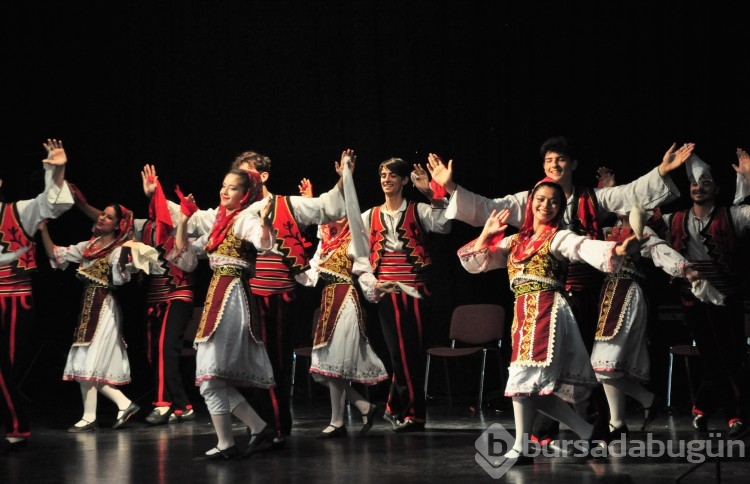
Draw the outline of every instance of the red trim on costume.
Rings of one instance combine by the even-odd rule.
[[[396,231],[399,239],[403,244],[406,257],[412,267],[412,272],[423,272],[429,269],[431,265],[431,257],[426,247],[427,234],[422,225],[418,215],[417,203],[410,201],[396,224]],[[386,235],[387,230],[384,222],[384,216],[380,206],[372,208],[370,212],[370,263],[376,271],[385,252]]]
[[[34,249],[33,236],[26,231],[21,224],[16,203],[3,203],[0,209],[0,244],[4,252],[15,252],[23,248],[29,249],[15,260],[6,265],[0,266],[0,278],[4,278],[30,271],[37,270],[36,253]]]
[[[299,274],[309,268],[309,259],[305,250],[305,246],[306,240],[299,229],[287,196],[275,196],[271,214],[270,215],[273,227],[276,232],[276,248],[283,256],[283,260],[293,275]]]

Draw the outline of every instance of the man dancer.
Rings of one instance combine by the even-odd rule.
[[[21,362],[27,357],[26,353],[33,334],[33,302],[31,274],[37,270],[33,237],[41,221],[58,217],[75,203],[70,190],[64,179],[67,157],[61,140],[49,139],[43,145],[47,152],[47,158],[43,160],[45,186],[43,192],[33,199],[7,203],[0,202],[0,306],[1,310],[0,329],[0,409],[5,431],[0,453],[27,447],[27,439],[31,436],[27,404],[23,401],[18,388],[22,367]]]
[[[735,437],[747,431],[745,409],[747,390],[747,379],[741,375],[746,350],[744,324],[743,284],[747,284],[747,275],[741,273],[748,246],[741,246],[740,239],[750,233],[750,204],[727,207],[717,204],[716,197],[720,188],[712,177],[709,165],[693,154],[688,160],[687,166],[690,185],[691,208],[662,216],[669,228],[668,238],[672,247],[686,257],[697,271],[725,296],[723,305],[702,302],[691,294],[689,285],[680,281],[680,293],[685,320],[697,345],[704,369],[702,381],[694,400],[692,410],[694,428],[704,432],[708,430],[708,418],[721,407],[725,408],[729,437]],[[746,151],[737,148],[738,165],[733,165],[736,172],[744,178],[746,184],[750,184],[750,157]]]

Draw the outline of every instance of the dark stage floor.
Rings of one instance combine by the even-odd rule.
[[[492,453],[482,435],[494,423],[513,431],[512,411],[486,405],[482,412],[473,412],[472,404],[454,399],[452,405],[443,399],[429,401],[427,430],[418,433],[395,434],[384,420],[378,420],[369,435],[359,436],[360,416],[356,409],[348,418],[349,437],[333,440],[315,439],[328,422],[329,408],[325,393],[314,393],[311,399],[303,390],[294,399],[294,430],[284,449],[255,455],[245,460],[221,462],[199,460],[200,456],[216,443],[208,415],[202,409],[196,421],[153,427],[143,422],[147,407],[120,431],[104,427],[91,434],[71,434],[64,431],[75,419],[66,414],[63,420],[53,408],[35,415],[33,435],[27,448],[0,455],[0,479],[1,483],[143,483],[328,482],[332,483],[403,482],[494,482],[489,473],[499,474],[506,470],[485,465],[487,470],[476,461],[480,449],[485,455]],[[655,423],[649,433],[631,432],[626,456],[611,456],[605,459],[586,459],[578,457],[537,457],[533,465],[515,465],[500,477],[500,481],[517,483],[538,482],[575,483],[604,482],[639,483],[672,482],[695,466],[684,456],[639,456],[635,440],[644,441],[653,454],[663,442],[682,443],[708,438],[692,429],[686,408],[663,414]],[[750,474],[750,460],[736,455],[749,444],[746,436],[740,445],[733,447],[734,457],[721,459],[719,467],[713,458],[682,479],[686,483],[716,482],[717,468],[724,482],[745,482]],[[248,441],[243,426],[237,421],[235,430],[238,446],[244,447]],[[631,409],[629,423],[631,428],[639,428],[640,409]],[[99,417],[101,424],[112,423],[113,411]],[[724,424],[716,420],[715,431],[725,432]],[[706,451],[692,447],[698,459]],[[562,435],[573,438],[568,430]],[[492,435],[497,439],[499,428]]]

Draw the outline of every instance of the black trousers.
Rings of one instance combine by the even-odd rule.
[[[264,420],[275,427],[279,436],[287,436],[291,434],[292,422],[290,402],[292,357],[294,348],[294,309],[295,291],[258,297],[261,325],[261,336],[271,363],[276,384],[274,388],[266,389],[250,388],[241,390],[253,407]]]
[[[392,380],[385,410],[401,421],[410,420],[420,423],[426,422],[426,414],[424,390],[424,379],[426,356],[424,345],[424,319],[427,314],[428,306],[426,296],[419,300],[403,293],[386,294],[377,305],[383,337],[389,352],[392,370]]]
[[[694,400],[694,407],[708,416],[720,408],[724,408],[728,420],[744,417],[743,406],[747,397],[747,375],[742,373],[746,370],[746,339],[744,325],[744,310],[742,298],[735,296],[728,296],[723,307],[696,301],[692,306],[683,306],[686,323],[691,332],[699,351],[703,372],[702,380]]]
[[[183,347],[183,340],[185,331],[192,316],[194,303],[182,300],[171,300],[147,305],[147,322],[150,353],[149,360],[153,373],[155,387],[153,406],[169,406],[176,410],[186,410],[190,405],[180,368],[180,359]]]
[[[0,297],[0,413],[2,417],[6,437],[30,437],[29,411],[28,405],[21,395],[18,386],[27,365],[29,344],[33,335],[33,297],[29,295],[8,295]]]

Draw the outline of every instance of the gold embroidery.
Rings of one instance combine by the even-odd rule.
[[[109,263],[109,253],[106,256],[96,259],[91,265],[84,269],[79,267],[77,274],[80,279],[84,280],[88,284],[96,285],[102,287],[108,287],[111,273],[111,267]]]
[[[345,237],[345,241],[336,249],[331,253],[327,259],[319,264],[320,277],[328,284],[341,283],[352,283],[351,272],[353,263],[348,254],[349,241],[352,239],[350,234]]]

